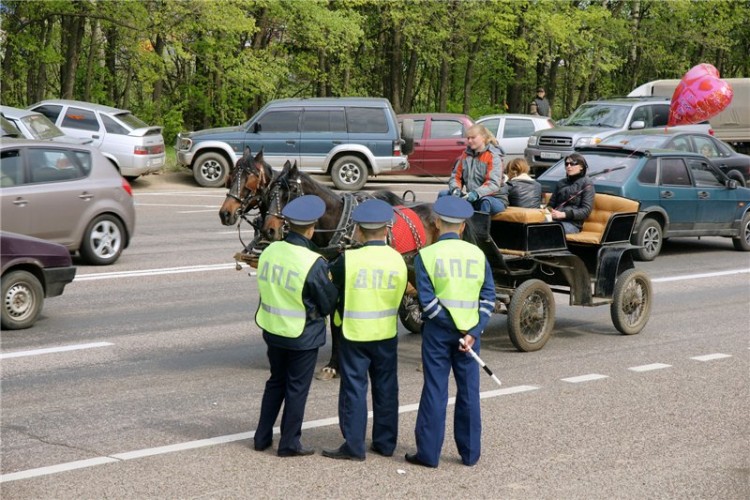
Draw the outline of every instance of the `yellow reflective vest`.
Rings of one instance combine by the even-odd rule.
[[[301,335],[305,326],[306,312],[302,297],[303,286],[310,270],[320,255],[307,248],[280,241],[271,244],[262,252],[258,264],[258,285],[260,296],[260,302],[255,318],[257,325],[270,333],[285,337],[295,338]]]
[[[383,245],[370,245],[354,250],[347,251],[345,257],[345,286],[344,315],[342,325],[343,335],[350,341],[374,341],[392,338],[397,335],[397,323],[398,311],[407,283],[407,269],[402,256],[391,247]]]
[[[447,309],[451,316],[457,329],[461,331],[468,331],[479,323],[479,298],[485,275],[485,254],[476,246],[463,240],[453,239],[439,241],[420,250],[420,254],[426,271],[434,288],[436,296],[443,307]]]

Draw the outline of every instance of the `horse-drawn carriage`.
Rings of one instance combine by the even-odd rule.
[[[547,221],[543,210],[509,207],[505,212],[492,216],[477,211],[467,226],[463,237],[483,249],[492,269],[496,288],[496,311],[508,314],[508,332],[515,347],[522,352],[542,349],[553,332],[555,317],[554,293],[567,294],[571,305],[582,306],[609,305],[612,322],[617,330],[626,335],[639,333],[648,321],[652,302],[651,282],[646,273],[635,268],[630,241],[638,210],[638,202],[610,195],[596,194],[594,208],[580,233],[565,235],[561,223]],[[302,194],[320,195],[328,205],[327,219],[321,219],[316,233],[317,243],[329,253],[343,251],[351,242],[351,205],[357,202],[357,193],[337,194],[291,166],[275,174],[256,157],[254,164],[246,154],[246,162],[240,161],[233,171],[227,197],[220,213],[223,224],[231,225],[253,205],[259,207],[260,215],[252,222],[256,228],[254,241],[234,258],[252,264],[265,243],[282,238],[283,221],[277,216],[285,203]],[[428,245],[437,238],[430,203],[404,203],[403,199],[390,193],[382,197],[393,204],[403,204],[417,215],[409,224],[424,224],[422,245]],[[399,312],[402,323],[412,332],[420,331],[421,313],[415,294],[407,294]],[[408,266],[416,253],[417,248],[403,253]]]

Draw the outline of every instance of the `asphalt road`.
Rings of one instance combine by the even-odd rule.
[[[501,387],[482,374],[483,454],[475,468],[462,466],[452,438],[452,405],[448,410],[448,427],[439,469],[412,467],[402,457],[415,448],[413,431],[421,386],[419,336],[400,331],[399,370],[401,414],[399,444],[393,458],[370,455],[364,463],[330,460],[319,455],[281,460],[270,450],[259,454],[250,448],[268,368],[263,341],[252,320],[258,296],[254,277],[235,270],[232,255],[241,248],[235,228],[221,227],[217,213],[225,190],[198,188],[186,172],[141,178],[134,186],[138,217],[135,238],[116,265],[107,267],[79,266],[77,277],[61,297],[50,299],[34,329],[2,333],[1,465],[0,494],[3,498],[386,498],[494,498],[537,499],[640,498],[707,498],[740,499],[750,498],[750,254],[733,251],[730,240],[715,238],[670,240],[657,261],[637,264],[652,277],[655,297],[651,319],[640,335],[622,336],[613,328],[607,307],[568,307],[567,297],[558,295],[555,334],[541,352],[517,353],[507,337],[505,316],[496,315],[482,338],[482,357],[504,383]],[[338,382],[314,381],[308,403],[303,442],[318,449],[341,444],[336,418]],[[409,187],[423,200],[432,200],[441,183],[414,184],[402,177],[370,184],[400,192]],[[328,360],[329,345],[320,352],[319,367]]]

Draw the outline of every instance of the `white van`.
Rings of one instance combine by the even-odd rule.
[[[716,137],[732,145],[739,152],[750,154],[750,78],[727,78],[722,80],[730,84],[734,92],[734,96],[728,107],[709,121]],[[658,80],[649,82],[638,87],[630,93],[628,97],[654,96],[671,98],[680,80],[676,79],[669,80]]]

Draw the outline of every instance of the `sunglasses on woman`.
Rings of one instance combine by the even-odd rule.
[[[566,161],[565,164],[565,166],[576,166],[580,164],[579,162],[575,161]]]

